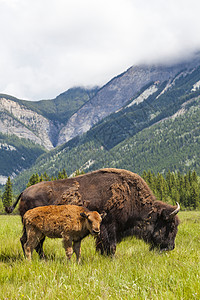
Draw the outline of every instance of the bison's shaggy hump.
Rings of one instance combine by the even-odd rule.
[[[109,182],[110,173],[114,173],[117,175],[115,179],[115,183],[110,186],[111,193],[111,197],[107,202],[105,206],[105,210],[115,209],[122,209],[128,205],[131,209],[134,206],[149,204],[153,204],[151,202],[157,200],[146,183],[140,176],[134,173],[125,170],[111,169],[103,169],[102,172],[108,175],[104,177],[104,185],[107,181]],[[139,203],[133,201],[133,198],[139,200]]]
[[[112,196],[108,201],[105,206],[105,210],[118,209],[123,209],[124,207],[124,203],[127,202],[130,196],[130,190],[129,186],[125,181],[123,184],[119,183],[115,183],[111,185],[111,188]]]
[[[79,206],[84,204],[81,199],[81,195],[78,190],[79,188],[79,184],[76,180],[73,185],[63,192],[61,199],[56,199],[55,203],[53,204],[58,205],[63,205],[67,203],[73,205],[79,205]]]

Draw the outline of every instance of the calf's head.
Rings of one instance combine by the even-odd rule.
[[[177,202],[177,208],[170,212],[167,208],[163,209],[159,215],[155,224],[155,225],[152,236],[152,242],[151,240],[152,245],[151,249],[157,248],[161,251],[166,251],[173,250],[175,247],[175,238],[178,230],[179,218],[175,215],[179,212],[180,208],[179,204]]]
[[[99,213],[95,211],[92,211],[88,212],[84,212],[79,214],[85,219],[87,229],[89,230],[92,235],[98,235],[100,232],[100,227],[102,219],[105,215],[105,213],[103,214],[99,214]]]

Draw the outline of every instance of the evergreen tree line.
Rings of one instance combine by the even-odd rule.
[[[160,173],[156,174],[149,170],[143,172],[142,176],[149,186],[158,200],[169,203],[175,205],[176,201],[180,204],[182,209],[200,209],[200,180],[195,170],[189,172],[185,174],[181,174],[180,172],[170,172],[169,170],[165,177]],[[49,177],[46,172],[40,175],[36,173],[31,176],[27,184],[27,188],[28,187],[42,181],[47,181],[63,179],[68,178],[65,168],[59,172],[57,177]],[[0,191],[1,203],[5,206],[10,206],[15,198],[13,195],[12,184],[10,177],[9,176],[2,195]],[[77,176],[85,172],[77,170],[76,171],[73,176]]]
[[[179,172],[172,172],[168,171],[165,177],[159,173],[155,174],[149,170],[150,171],[144,171],[142,175],[143,179],[147,182],[157,199],[174,205],[178,202],[182,209],[200,209],[200,180],[197,175],[196,171],[190,171],[184,175]]]

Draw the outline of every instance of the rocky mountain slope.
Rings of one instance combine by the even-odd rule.
[[[49,150],[53,147],[52,140],[52,136],[56,134],[58,130],[54,123],[36,112],[29,109],[22,104],[9,99],[3,98],[3,96],[0,100],[0,107],[1,113],[0,124],[1,132],[5,134],[13,134],[21,138],[25,138],[31,140],[36,143],[43,146]]]
[[[96,89],[89,90],[81,88],[74,88],[60,95],[56,99],[50,100],[45,100],[36,102],[32,102],[18,99],[7,95],[0,94],[0,112],[1,116],[0,121],[0,132],[6,134],[13,134],[19,137],[28,139],[44,147],[49,150],[57,146],[57,142],[60,130],[75,111],[92,97],[96,93]]]

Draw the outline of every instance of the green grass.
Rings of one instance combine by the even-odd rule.
[[[24,259],[19,239],[21,235],[22,228],[21,221],[19,216],[0,216],[0,299],[95,299],[176,299],[200,299],[200,212],[183,212],[179,213],[181,222],[176,240],[176,246],[175,250],[167,253],[160,254],[156,251],[150,252],[147,244],[140,240],[133,238],[129,238],[118,244],[116,254],[114,258],[102,256],[96,253],[94,240],[91,236],[84,239],[82,243],[82,259],[80,265],[76,264],[74,255],[70,263],[66,261],[64,250],[60,239],[55,240],[49,239],[45,240],[44,248],[47,259],[44,261],[39,260],[38,256],[34,252],[32,263],[28,262]]]

